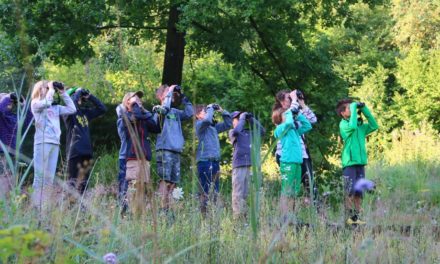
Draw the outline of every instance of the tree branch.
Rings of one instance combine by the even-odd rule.
[[[209,33],[214,34],[214,32],[212,30],[205,26],[195,21],[192,21],[192,24],[202,30]]]
[[[130,28],[144,30],[165,30],[168,28],[166,27],[154,27],[140,26],[122,25],[108,25],[104,26],[98,26],[97,29],[100,30],[110,29],[121,28]]]
[[[270,48],[270,46],[265,39],[263,35],[263,32],[261,32],[257,25],[256,21],[254,20],[252,16],[249,17],[251,24],[251,26],[254,28],[258,35],[264,47],[276,65],[283,79],[287,86],[287,88],[290,88],[289,80],[287,78],[285,73],[282,68],[281,62],[278,59],[274,53]]]

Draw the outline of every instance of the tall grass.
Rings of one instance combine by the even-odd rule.
[[[407,145],[420,139],[421,134],[401,132],[400,140],[396,140],[382,159],[378,159],[367,167],[367,177],[373,179],[377,184],[376,192],[365,196],[362,217],[367,220],[367,225],[356,229],[346,227],[342,211],[329,206],[325,202],[320,208],[319,214],[311,213],[311,208],[303,206],[297,212],[298,220],[309,225],[283,226],[279,224],[277,172],[270,176],[262,172],[259,168],[275,167],[269,154],[273,145],[263,147],[265,155],[261,158],[259,137],[254,135],[252,145],[252,162],[257,166],[253,169],[249,200],[249,225],[245,222],[233,221],[229,189],[224,187],[221,196],[224,205],[212,206],[204,218],[199,211],[198,197],[187,193],[184,200],[174,202],[172,209],[175,215],[175,222],[170,222],[167,215],[158,213],[155,209],[157,201],[151,190],[152,207],[140,214],[121,217],[116,196],[107,192],[104,179],[116,179],[117,171],[115,165],[117,156],[109,154],[103,155],[94,168],[91,181],[94,185],[83,198],[83,207],[79,203],[72,205],[63,193],[69,192],[69,188],[63,188],[64,182],[58,181],[63,190],[54,200],[57,206],[41,218],[36,210],[30,207],[26,196],[17,192],[13,194],[0,212],[0,263],[100,263],[104,254],[111,252],[116,254],[120,263],[218,263],[329,263],[436,263],[440,262],[440,230],[438,222],[440,218],[440,173],[439,156],[433,155],[423,159],[413,158],[392,163],[386,158],[393,153],[420,151]],[[438,139],[435,135],[423,140],[438,144]],[[10,159],[10,164],[13,169],[15,160]],[[153,165],[151,175],[157,173]],[[407,152],[409,158],[417,156]],[[222,180],[222,184],[229,184],[228,180]],[[430,137],[427,133],[422,137]],[[429,147],[430,151],[438,151]]]

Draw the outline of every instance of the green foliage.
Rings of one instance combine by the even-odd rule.
[[[432,124],[434,128],[438,131],[440,130],[440,103],[440,87],[438,84],[438,77],[440,74],[440,50],[424,50],[417,46],[414,46],[405,58],[398,60],[398,65],[396,74],[399,82],[402,88],[402,93],[396,94],[395,98],[396,104],[396,110],[401,115],[403,120],[414,127],[418,127],[423,121],[427,121]]]
[[[160,70],[162,66],[161,57],[161,53],[156,53],[152,43],[143,41],[134,46],[129,44],[129,40],[128,31],[123,29],[92,39],[91,44],[96,55],[84,64],[77,62],[69,67],[56,65],[46,61],[44,72],[47,79],[63,80],[69,86],[81,86],[87,88],[105,102],[116,104],[120,103],[125,93],[129,91],[142,90],[145,94],[144,101],[152,104],[156,100],[154,94],[155,89],[160,85]]]
[[[3,263],[9,263],[14,260],[18,263],[27,263],[28,261],[35,260],[39,257],[43,256],[46,252],[46,250],[50,243],[50,238],[48,233],[39,230],[31,231],[27,226],[21,225],[16,225],[8,228],[0,230],[0,258]]]
[[[411,1],[399,0],[393,0],[391,13],[395,22],[393,30],[394,36],[394,42],[398,45],[401,50],[406,51],[410,50],[414,46],[419,46],[425,49],[436,49],[440,48],[440,2],[429,0],[415,0]]]
[[[411,126],[407,125],[402,129],[396,130],[392,132],[392,140],[391,144],[387,145],[383,154],[383,160],[389,164],[394,165],[400,165],[408,163],[412,164],[421,163],[419,164],[430,163],[440,163],[440,134],[435,130],[427,122],[422,122],[417,129],[412,129]]]

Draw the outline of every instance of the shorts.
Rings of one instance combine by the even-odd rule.
[[[180,153],[166,150],[160,150],[156,152],[157,168],[157,172],[159,176],[162,180],[176,184],[180,182]]]
[[[126,174],[125,179],[128,181],[142,179],[146,182],[149,182],[150,178],[150,165],[149,161],[145,160],[128,160],[126,164]]]
[[[281,162],[280,166],[281,180],[281,195],[291,197],[297,197],[300,195],[301,187],[301,164],[299,163],[289,163]]]
[[[362,193],[361,192],[357,192],[353,189],[356,183],[359,179],[364,179],[365,177],[365,169],[364,165],[353,165],[355,166],[350,166],[343,168],[344,187],[345,193],[349,195],[350,196],[357,196],[362,197]]]

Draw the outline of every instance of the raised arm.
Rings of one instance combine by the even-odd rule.
[[[66,92],[67,91],[60,91],[60,95],[65,104],[65,106],[59,106],[59,115],[71,115],[76,113],[76,107],[73,101]]]
[[[172,98],[173,90],[174,89],[169,89],[168,93],[166,94],[165,98],[162,103],[162,106],[166,108],[168,111],[171,107]]]
[[[374,117],[371,113],[367,106],[365,106],[361,108],[361,110],[362,112],[367,119],[368,123],[362,125],[362,129],[366,130],[365,131],[365,135],[367,135],[373,132],[379,128],[379,127]]]
[[[314,112],[306,105],[302,106],[302,113],[307,119],[311,124],[315,124],[317,122],[317,118]]]
[[[86,110],[86,115],[89,120],[95,119],[96,118],[104,114],[107,110],[106,106],[96,97],[92,94],[90,94],[88,98],[88,99],[95,107],[92,109],[90,109]]]
[[[214,110],[211,105],[206,108],[206,113],[205,118],[196,123],[196,129],[198,132],[202,132],[212,124],[214,114]]]
[[[31,109],[33,113],[37,113],[41,112],[45,109],[49,108],[52,105],[53,101],[53,96],[55,92],[56,91],[52,88],[50,88],[47,92],[45,98],[41,99],[38,98],[31,101]]]
[[[142,108],[137,104],[134,104],[131,112],[126,112],[128,120],[132,121],[137,120],[145,121],[147,126],[148,131],[152,133],[160,133],[161,129],[158,121],[157,114],[153,114],[149,111],[146,110]]]
[[[358,123],[357,104],[358,103],[354,102],[349,105],[351,113],[350,117],[348,121],[349,122],[341,122],[340,125],[340,129],[341,137],[344,139],[352,134],[358,128],[357,121]]]
[[[301,135],[311,130],[312,128],[311,124],[307,118],[304,115],[300,114],[296,117],[296,120],[300,122],[301,125],[299,126],[297,130],[299,135]]]
[[[182,101],[184,105],[184,110],[180,110],[179,108],[177,111],[179,115],[180,119],[180,120],[184,121],[189,119],[192,118],[192,117],[194,113],[193,105],[192,104],[186,96],[182,94],[183,98]]]
[[[230,113],[225,110],[222,113],[223,122],[219,123],[215,125],[217,132],[220,133],[226,131],[231,128],[232,124],[232,118]]]
[[[230,132],[234,137],[238,135],[240,132],[244,130],[246,122],[246,118],[245,113],[241,113],[239,117],[239,119],[238,123],[236,127],[230,130]]]

